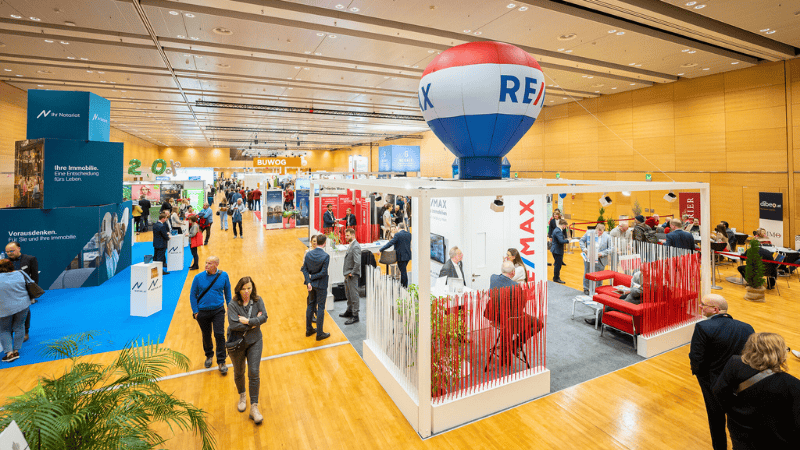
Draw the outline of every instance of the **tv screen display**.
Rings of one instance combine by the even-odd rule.
[[[446,254],[445,238],[442,236],[437,234],[431,233],[430,252],[431,250],[431,259],[445,265],[447,259]]]

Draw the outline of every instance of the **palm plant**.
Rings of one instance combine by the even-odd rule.
[[[170,429],[192,430],[201,437],[203,450],[215,448],[215,439],[206,421],[206,413],[188,402],[182,401],[163,391],[158,384],[158,379],[166,374],[169,367],[176,366],[185,371],[189,366],[189,359],[184,355],[148,340],[129,342],[112,363],[106,366],[82,361],[81,357],[89,353],[92,341],[99,333],[91,331],[52,341],[43,352],[46,357],[71,359],[72,365],[59,377],[42,377],[37,386],[21,395],[10,398],[0,411],[0,429],[5,428],[13,419],[19,425],[32,449],[72,450],[152,449],[162,445],[167,440],[150,427],[157,422],[166,422]]]

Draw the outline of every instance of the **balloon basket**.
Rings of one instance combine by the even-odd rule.
[[[460,180],[473,179],[502,179],[502,156],[497,157],[464,157],[458,158],[458,175]]]

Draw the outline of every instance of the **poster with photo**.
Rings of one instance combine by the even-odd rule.
[[[174,201],[181,198],[181,194],[183,189],[183,184],[165,184],[160,185],[161,193],[160,203],[164,203],[169,197]]]
[[[14,206],[20,208],[43,208],[43,176],[44,142],[43,138],[36,140],[31,140],[17,141],[15,148],[14,191]]]
[[[132,200],[132,189],[130,185],[123,185],[123,200],[125,201]]]
[[[296,216],[296,226],[309,226],[309,190],[304,189],[302,190],[297,190],[295,199],[296,209],[300,212]]]
[[[132,198],[140,199],[142,194],[143,196],[152,203],[160,203],[161,195],[160,190],[160,186],[156,184],[135,184],[131,186],[131,192]]]
[[[282,228],[283,198],[283,190],[267,190],[266,211],[266,229],[278,228]]]

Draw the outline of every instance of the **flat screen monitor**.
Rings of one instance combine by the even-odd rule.
[[[431,233],[430,252],[431,250],[431,259],[445,265],[447,259],[446,256],[446,251],[445,238],[442,236],[437,234]]]

